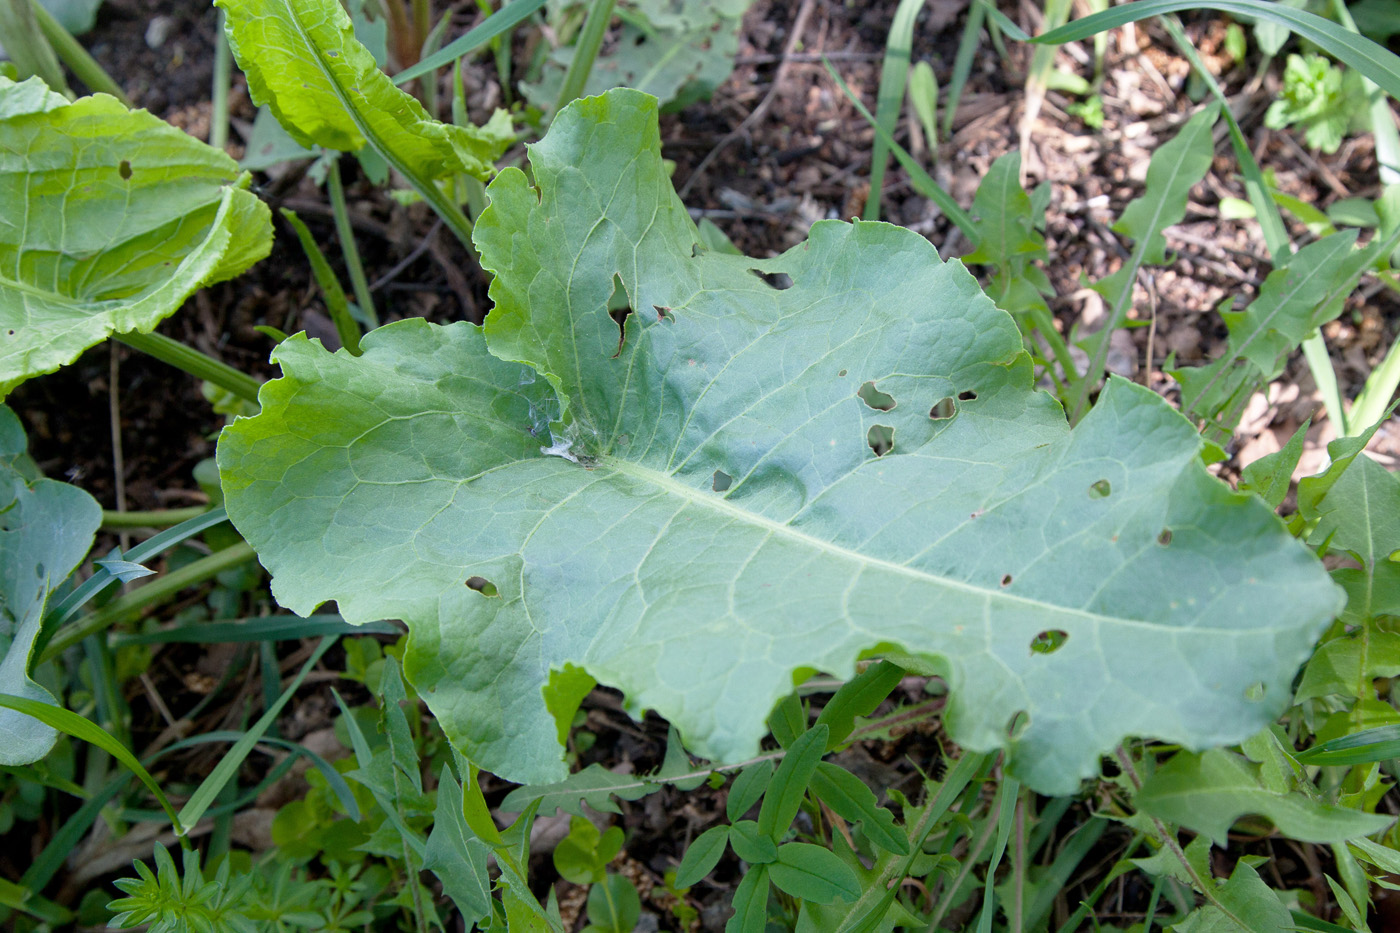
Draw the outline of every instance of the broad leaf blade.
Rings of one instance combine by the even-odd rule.
[[[26,453],[26,438],[15,414],[0,404],[0,693],[53,705],[55,697],[29,677],[29,663],[51,590],[62,583],[87,554],[101,520],[100,506],[84,491],[68,484],[39,477],[35,466]],[[57,737],[56,729],[14,709],[0,709],[0,764],[11,766],[32,763],[47,754]]]
[[[355,38],[353,22],[336,0],[220,0],[215,4],[225,10],[229,45],[248,79],[250,94],[256,104],[266,104],[293,139],[304,146],[318,145],[342,151],[355,151],[368,143],[415,185],[456,171],[487,179],[493,170],[492,163],[514,139],[509,115],[499,109],[485,127],[460,127],[434,120],[414,97],[398,88],[378,67],[368,49]]]
[[[31,376],[53,371],[114,333],[149,332],[200,286],[232,277],[267,255],[271,245],[270,217],[231,158],[143,111],[129,111],[110,96],[94,95],[69,104],[35,87],[36,78],[18,85],[0,76],[0,203],[21,206],[0,222],[0,396]]]
[[[766,715],[801,668],[850,678],[861,655],[883,645],[938,662],[952,686],[948,726],[969,750],[1010,749],[1010,769],[1042,792],[1069,792],[1125,734],[1153,735],[1198,747],[1248,738],[1286,705],[1291,678],[1341,594],[1262,502],[1231,492],[1200,467],[1196,431],[1153,393],[1117,380],[1072,433],[1057,403],[1035,390],[1015,322],[992,305],[960,263],[945,263],[917,234],[880,224],[819,222],[806,243],[771,261],[696,250],[698,235],[664,174],[652,99],[620,90],[567,107],[531,156],[538,191],[516,169],[501,173],[476,229],[484,265],[497,273],[487,331],[406,321],[375,331],[357,360],[294,337],[276,350],[285,376],[262,390],[263,414],[227,428],[219,449],[230,515],[273,572],[277,598],[302,614],[333,598],[347,620],[405,618],[412,631],[405,672],[470,759],[513,780],[548,782],[564,777],[556,726],[540,695],[552,671],[571,663],[673,721],[694,753],[722,763],[754,757]],[[634,311],[621,332],[606,307],[619,279]],[[893,435],[893,449],[877,457],[870,438]],[[894,401],[874,409],[866,382]],[[1008,739],[1007,725],[1022,712],[1025,729]],[[545,379],[500,359],[529,361]],[[953,417],[929,417],[946,399]]]
[[[1218,845],[1225,846],[1231,825],[1244,814],[1259,814],[1268,817],[1288,838],[1317,843],[1339,842],[1379,832],[1394,822],[1394,818],[1323,803],[1296,791],[1284,793],[1267,789],[1259,778],[1258,767],[1233,754],[1217,749],[1199,755],[1181,752],[1153,774],[1134,797],[1134,804],[1142,811],[1163,820],[1206,834]]]

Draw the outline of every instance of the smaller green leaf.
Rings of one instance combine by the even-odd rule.
[[[806,731],[807,721],[806,711],[800,698],[794,693],[787,696],[776,705],[768,720],[768,726],[774,737],[783,748],[788,748],[799,735]]]
[[[562,877],[576,884],[591,884],[603,881],[607,865],[621,849],[624,839],[622,828],[614,826],[602,833],[588,818],[575,816],[570,819],[570,833],[554,847],[552,861]]]
[[[359,341],[360,331],[350,312],[348,300],[340,283],[307,226],[294,211],[282,207],[281,214],[292,225],[312,269],[313,275],[321,291],[329,314],[342,344],[353,355],[360,355]]]
[[[722,825],[711,828],[692,841],[686,851],[676,872],[674,887],[681,889],[688,888],[710,874],[721,859],[729,840],[730,828]]]
[[[769,867],[770,878],[775,886],[789,895],[820,904],[830,904],[840,900],[850,901],[860,896],[861,891],[859,881],[854,871],[829,850],[819,846],[803,843],[788,843],[778,848],[776,862]]]
[[[434,823],[427,840],[423,868],[432,872],[443,885],[443,892],[451,898],[469,929],[492,910],[491,884],[488,872],[489,847],[468,825],[464,817],[463,792],[448,767],[444,765],[440,776]]]
[[[882,661],[866,670],[842,686],[826,704],[816,722],[820,725],[825,725],[830,729],[827,751],[831,751],[838,747],[853,730],[856,718],[870,715],[889,695],[900,682],[905,674],[904,669],[887,661]]]
[[[611,874],[590,889],[587,904],[588,918],[591,924],[609,933],[632,933],[640,917],[641,907],[639,894],[631,881],[622,875]]]
[[[735,914],[726,922],[725,933],[764,933],[766,926],[769,889],[769,866],[759,866],[745,875],[736,889],[732,901]]]
[[[676,727],[671,726],[668,731],[667,747],[662,766],[653,774],[657,778],[664,778],[679,790],[686,791],[694,790],[707,780],[711,772],[703,769],[697,771],[692,765]]]
[[[1143,195],[1129,203],[1112,229],[1141,243],[1145,241],[1143,253],[1146,263],[1161,264],[1166,260],[1166,242],[1163,232],[1167,227],[1180,222],[1185,215],[1189,190],[1207,173],[1214,156],[1212,129],[1221,111],[1217,104],[1211,104],[1194,115],[1173,138],[1156,150],[1149,163]]]
[[[1021,155],[1017,150],[997,158],[979,185],[973,206],[980,238],[976,249],[963,258],[963,262],[1005,267],[1016,257],[1046,257],[1044,237],[1034,228],[1034,214],[1031,199],[1020,184]]]
[[[1243,921],[1249,933],[1275,933],[1293,928],[1294,924],[1288,911],[1273,892],[1246,861],[1241,859],[1237,864],[1230,878],[1213,891],[1213,902],[1193,912],[1182,922],[1171,928],[1178,933],[1233,933],[1241,929],[1238,921]]]
[[[908,87],[910,101],[924,131],[928,146],[932,149],[938,145],[937,116],[938,82],[931,65],[926,61],[920,61],[914,65],[909,74]]]
[[[756,763],[744,769],[733,782],[726,803],[726,814],[731,822],[738,820],[754,806],[767,790],[774,772],[774,766],[771,761],[764,760]]]
[[[786,833],[798,811],[812,776],[825,753],[829,731],[827,725],[819,724],[797,738],[789,748],[788,753],[775,773],[765,795],[758,819],[759,832],[776,842]]]
[[[1229,829],[1238,818],[1248,813],[1267,816],[1282,833],[1296,840],[1321,843],[1340,842],[1375,833],[1391,825],[1395,819],[1318,802],[1299,792],[1281,793],[1268,790],[1259,779],[1258,768],[1239,756],[1218,749],[1199,754],[1182,752],[1156,771],[1138,792],[1133,801],[1142,812],[1205,834],[1222,847],[1226,844]]]
[[[1314,508],[1318,519],[1317,526],[1309,537],[1309,542],[1316,545],[1326,542],[1329,548],[1346,550],[1365,566],[1374,566],[1400,548],[1400,476],[1390,472],[1369,456],[1362,454],[1354,459]]]
[[[1390,760],[1400,756],[1400,725],[1391,725],[1366,730],[1322,743],[1299,753],[1295,756],[1300,763],[1318,765],[1351,765]]]
[[[614,774],[598,764],[592,764],[583,770],[572,774],[562,782],[546,785],[527,785],[514,790],[501,802],[501,809],[506,812],[520,812],[530,803],[538,800],[541,811],[547,813],[561,810],[579,816],[583,815],[582,805],[586,805],[598,812],[621,813],[613,798],[629,801],[639,800],[663,786],[636,776]]]
[[[1375,677],[1392,677],[1400,675],[1400,634],[1382,631],[1369,631],[1353,635],[1342,635],[1321,645],[1307,664],[1294,697],[1295,704],[1311,699],[1329,696],[1356,697],[1359,685],[1370,683]]]
[[[777,856],[777,847],[774,841],[761,833],[758,822],[747,820],[741,820],[732,824],[728,839],[730,846],[739,858],[753,865],[761,865],[773,862]]]
[[[1278,508],[1287,494],[1293,473],[1301,457],[1305,436],[1311,422],[1309,418],[1294,433],[1282,448],[1251,463],[1243,469],[1239,490],[1253,492],[1274,508]]]
[[[387,736],[396,770],[411,781],[414,790],[421,792],[423,788],[418,754],[404,707],[408,701],[402,678],[400,674],[397,659],[389,657],[384,660],[379,690],[382,703],[382,713],[381,728]]]
[[[867,785],[852,773],[830,762],[821,762],[811,779],[810,785],[813,792],[837,814],[848,821],[861,823],[866,834],[872,842],[884,849],[902,855],[909,854],[908,840],[896,825],[893,816],[888,809],[879,806],[876,797]]]
[[[1334,203],[1326,209],[1327,216],[1336,224],[1372,228],[1380,226],[1380,219],[1373,201],[1366,198],[1345,198]]]

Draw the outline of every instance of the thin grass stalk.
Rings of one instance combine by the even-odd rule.
[[[339,160],[333,157],[329,163],[327,186],[330,197],[335,225],[341,244],[347,272],[358,304],[371,329],[379,326],[379,321],[359,254],[349,216],[339,166]]]
[[[581,95],[593,68],[614,9],[615,0],[591,0],[585,22],[576,42],[574,55],[567,70],[555,108],[555,114]]]
[[[131,332],[112,336],[116,341],[158,359],[199,379],[207,381],[243,399],[256,403],[261,382],[252,377],[195,349],[157,333]]]
[[[6,52],[22,78],[37,74],[52,90],[72,98],[72,94],[53,48],[39,26],[33,10],[38,5],[26,0],[0,0],[0,34],[5,37]]]
[[[877,100],[876,121],[885,133],[877,134],[873,148],[869,183],[870,187],[863,215],[864,220],[874,221],[879,219],[884,178],[890,153],[884,137],[893,135],[899,115],[903,108],[909,70],[913,32],[917,16],[923,7],[925,0],[900,0],[888,35]],[[936,145],[936,140],[931,140],[930,145]]]
[[[35,21],[57,56],[92,92],[109,94],[129,108],[133,105],[122,89],[75,38],[36,0],[30,0]]]
[[[944,115],[943,136],[947,138],[951,137],[954,120],[963,90],[970,75],[972,65],[980,39],[980,35],[986,16],[986,11],[980,3],[974,2],[969,8],[966,22],[957,50],[944,104]]]
[[[225,27],[227,13],[221,8],[218,13],[218,25],[215,35],[215,56],[213,68],[209,144],[214,148],[222,151],[226,148],[228,140],[229,120],[228,100],[230,92],[232,57]]]
[[[102,530],[111,530],[141,528],[167,528],[203,514],[209,510],[209,506],[193,506],[188,508],[150,511],[121,511],[103,510],[101,524]]]
[[[90,635],[102,632],[116,624],[134,618],[147,608],[170,598],[184,588],[202,583],[222,572],[239,566],[256,557],[252,547],[242,541],[162,576],[114,600],[95,612],[60,629],[39,655],[38,664],[50,660]]]

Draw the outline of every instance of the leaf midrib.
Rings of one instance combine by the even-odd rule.
[[[880,569],[925,583],[959,590],[985,598],[990,603],[1014,604],[1044,612],[1076,615],[1095,625],[1104,624],[1139,627],[1151,630],[1188,631],[1186,629],[1125,617],[1103,615],[1079,608],[1051,603],[1025,596],[980,586],[869,555],[814,536],[783,522],[779,522],[735,505],[723,496],[694,488],[679,481],[669,474],[609,455],[598,457],[596,465],[650,484],[685,502],[737,520],[748,525],[851,562]],[[1242,630],[1230,628],[1191,627],[1189,631],[1197,633],[1240,635]]]

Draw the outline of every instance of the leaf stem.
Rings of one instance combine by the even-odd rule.
[[[1234,915],[1216,896],[1212,887],[1193,867],[1175,836],[1159,818],[1152,816],[1150,818],[1164,846],[1168,848],[1182,866],[1196,888],[1209,902],[1243,930],[1248,930],[1253,928],[1242,919]],[[1132,784],[1135,791],[1141,790],[1143,782],[1125,748],[1120,745],[1115,751],[1115,757]]]
[[[57,55],[92,92],[110,94],[129,109],[132,105],[122,89],[115,81],[38,0],[31,0],[35,21]]]
[[[95,634],[136,615],[146,608],[167,599],[185,588],[202,582],[225,570],[238,566],[257,556],[251,546],[242,541],[153,580],[149,583],[117,598],[95,612],[59,630],[40,654],[37,664],[52,659],[90,635]]]
[[[339,165],[339,158],[331,158],[329,165],[327,187],[330,197],[335,225],[356,300],[371,329],[379,326],[379,321],[358,251],[349,217]]]
[[[103,510],[102,514],[101,529],[108,530],[131,528],[166,528],[199,516],[210,510],[208,505],[202,505],[179,509],[147,511],[121,511]]]
[[[555,109],[555,114],[581,95],[595,62],[615,6],[615,0],[592,0],[581,32],[575,45],[575,52],[564,78]]]
[[[212,104],[208,142],[210,146],[221,151],[225,149],[228,140],[229,118],[228,100],[231,82],[231,50],[229,45],[225,26],[227,13],[221,8],[218,13],[218,23],[215,35],[216,46],[212,82]]]
[[[197,378],[207,381],[228,391],[241,398],[256,403],[261,383],[253,377],[186,345],[155,332],[147,334],[133,331],[129,333],[114,335],[115,340],[158,359]]]

